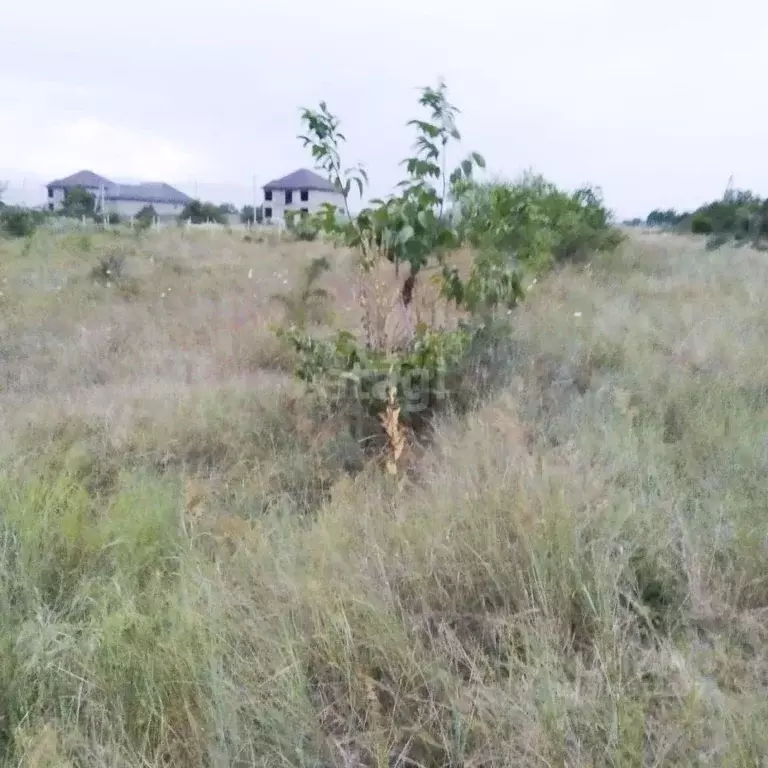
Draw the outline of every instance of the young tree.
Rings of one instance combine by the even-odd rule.
[[[263,220],[263,210],[261,206],[255,207],[251,205],[244,205],[240,214],[240,219],[243,224],[261,224]]]
[[[222,224],[227,223],[226,215],[222,211],[221,207],[209,202],[203,202],[199,200],[192,200],[184,209],[179,217],[182,220],[188,220],[195,224],[205,223],[209,221]]]
[[[95,196],[82,187],[74,187],[66,192],[61,211],[61,215],[74,218],[93,217],[95,212]]]

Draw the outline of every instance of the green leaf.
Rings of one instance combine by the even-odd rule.
[[[440,136],[440,128],[426,121],[413,119],[413,120],[408,121],[407,125],[410,126],[415,125],[424,133],[433,138]]]

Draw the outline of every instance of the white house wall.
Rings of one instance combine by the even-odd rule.
[[[140,201],[124,200],[105,200],[106,213],[115,213],[121,217],[127,219],[137,215],[146,205],[151,205],[159,218],[179,216],[184,209],[184,205],[177,203],[148,203]],[[64,204],[65,190],[61,189],[53,189],[53,197],[48,197],[47,201],[49,210],[53,204],[53,210],[60,210]],[[88,192],[94,195],[98,206],[100,190],[95,188],[87,188]]]
[[[300,190],[293,190],[291,205],[285,205],[285,190],[272,190],[272,201],[264,200],[265,218],[266,218],[266,209],[270,207],[272,211],[271,220],[284,220],[286,211],[293,211],[298,212],[305,208],[310,213],[317,213],[325,203],[331,203],[343,212],[344,206],[344,198],[340,193],[327,191],[309,190],[307,202],[301,202]]]
[[[184,209],[183,205],[176,203],[148,203],[139,201],[123,200],[107,200],[105,206],[107,213],[115,213],[122,218],[128,219],[138,214],[146,205],[151,205],[154,209],[158,217],[162,218],[167,217],[178,216]]]

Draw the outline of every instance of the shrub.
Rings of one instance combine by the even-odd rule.
[[[621,239],[619,231],[609,225],[609,214],[602,202],[600,191],[587,186],[569,195],[538,175],[528,174],[514,184],[499,182],[482,184],[470,183],[465,190],[454,214],[458,218],[464,239],[477,248],[497,250],[509,254],[518,262],[537,269],[544,268],[553,262],[578,259],[593,251],[615,247]]]
[[[674,227],[680,224],[688,214],[680,213],[673,209],[662,210],[656,209],[646,217],[646,224],[651,227]]]
[[[723,236],[728,239],[744,242],[750,241],[757,246],[762,236],[768,235],[768,200],[764,201],[750,191],[728,190],[722,198],[702,206],[694,212],[690,219],[690,231],[695,234]]]
[[[10,237],[19,238],[28,237],[32,235],[42,220],[43,215],[37,212],[14,206],[4,206],[0,211],[0,231],[4,234]]]
[[[183,221],[187,220],[194,224],[206,223],[210,221],[221,224],[227,224],[227,217],[221,207],[209,202],[203,202],[199,200],[193,200],[186,205],[179,217],[179,220]]]
[[[134,217],[134,227],[140,230],[145,230],[150,228],[154,222],[157,216],[155,209],[152,205],[146,205],[140,209]]]
[[[105,283],[118,280],[122,275],[126,257],[124,252],[121,248],[113,247],[105,252],[99,259],[98,262],[91,271],[91,277],[95,280]]]
[[[285,215],[286,227],[291,234],[298,240],[302,241],[311,242],[316,240],[320,231],[320,227],[314,219],[307,215],[297,214],[292,211],[287,211]]]
[[[691,231],[695,234],[711,234],[714,228],[711,219],[703,213],[697,213],[692,217],[691,224]]]
[[[247,205],[242,208],[240,215],[241,224],[261,224],[263,220],[263,210],[261,206],[255,208],[251,205]]]

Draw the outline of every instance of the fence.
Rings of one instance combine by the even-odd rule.
[[[180,222],[174,219],[155,219],[149,227],[150,230],[158,231],[170,229],[178,229],[198,231],[206,231],[256,233],[266,234],[267,233],[280,234],[287,231],[284,222],[278,221],[268,224],[257,224],[243,223],[238,221],[224,224],[212,221],[197,223],[189,221]],[[81,231],[85,232],[108,231],[123,231],[138,228],[132,220],[116,224],[103,223],[89,218],[52,217],[46,219],[41,227],[56,232]]]

